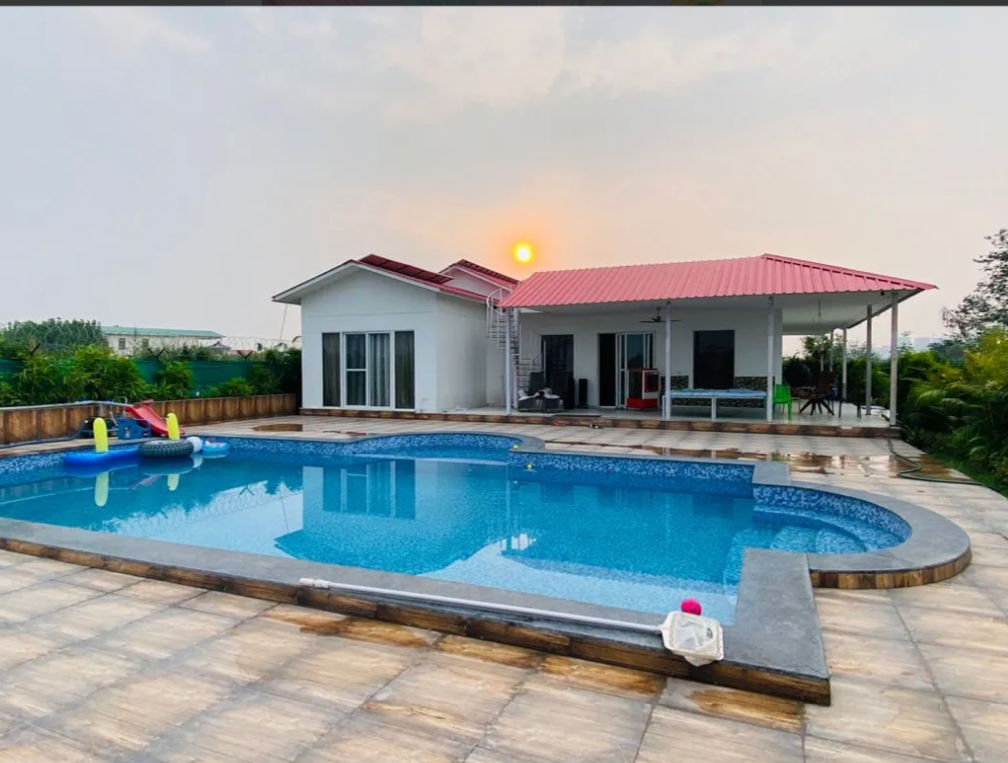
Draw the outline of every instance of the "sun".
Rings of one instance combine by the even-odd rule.
[[[530,244],[522,242],[518,244],[514,247],[514,256],[517,261],[524,264],[530,262],[533,257],[533,250]]]

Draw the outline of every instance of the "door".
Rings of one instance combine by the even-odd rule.
[[[631,369],[653,367],[653,334],[644,332],[599,334],[599,407],[625,407],[629,389]]]
[[[564,400],[564,408],[572,408],[574,403],[573,396],[574,389],[573,368],[573,335],[566,335],[545,335],[541,337],[541,346],[542,368],[544,376],[545,386],[551,388],[554,394],[561,396]]]
[[[704,389],[730,389],[734,382],[734,330],[717,330],[715,331],[694,331],[694,342],[693,387]]]
[[[598,381],[599,399],[598,403],[600,407],[616,407],[616,394],[617,360],[616,355],[617,335],[613,333],[599,335],[599,347],[598,356],[599,360]]]

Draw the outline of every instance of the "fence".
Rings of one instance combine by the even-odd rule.
[[[151,404],[162,416],[169,412],[175,413],[183,427],[230,420],[297,414],[296,395],[289,393],[243,397],[196,398],[168,401],[157,401]],[[63,437],[75,434],[82,421],[99,413],[97,405],[71,404],[0,408],[0,444],[5,444]]]
[[[208,389],[234,378],[246,378],[253,367],[266,365],[262,362],[254,360],[211,360],[209,361],[183,361],[191,371],[194,391]],[[163,365],[159,360],[151,358],[134,358],[130,359],[146,383],[153,384]],[[21,370],[23,364],[19,361],[0,359],[0,380],[8,380]]]

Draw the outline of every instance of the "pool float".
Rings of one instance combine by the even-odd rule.
[[[122,464],[136,459],[138,450],[137,446],[109,449],[106,421],[99,418],[94,421],[93,428],[95,447],[94,451],[74,451],[66,453],[64,457],[64,464],[77,470],[89,468],[103,471],[115,464]]]
[[[203,441],[202,455],[209,458],[218,457],[222,457],[227,454],[229,447],[228,443],[215,441]]]
[[[150,458],[167,459],[188,457],[194,452],[193,444],[186,440],[147,440],[136,447],[140,458]]]

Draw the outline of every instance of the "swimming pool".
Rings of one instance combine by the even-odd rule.
[[[349,443],[230,437],[231,454],[227,459],[128,464],[102,476],[69,472],[52,456],[39,456],[28,468],[0,473],[0,517],[169,542],[419,576],[645,612],[667,613],[688,596],[700,600],[706,614],[733,623],[745,549],[760,548],[823,554],[865,553],[896,546],[909,537],[909,525],[890,511],[866,502],[782,485],[753,485],[755,465],[639,457],[602,457],[545,451],[526,439],[492,435],[446,434],[362,438]]]

